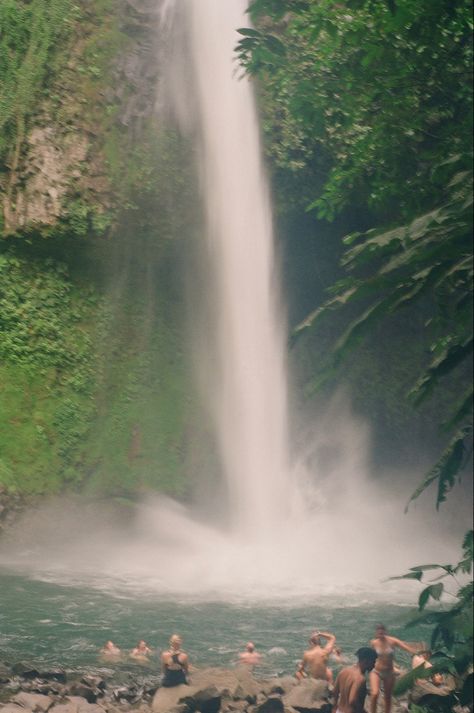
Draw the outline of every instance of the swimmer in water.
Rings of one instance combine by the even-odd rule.
[[[251,668],[255,665],[258,665],[261,661],[261,654],[255,650],[255,646],[253,642],[248,642],[245,647],[245,651],[239,653],[239,663],[243,664]]]
[[[140,640],[137,644],[135,648],[130,652],[130,656],[137,659],[141,660],[148,659],[148,657],[152,652],[151,648],[147,644],[144,640]]]
[[[112,640],[108,640],[100,650],[100,654],[108,658],[119,658],[122,654],[120,648],[115,645]]]

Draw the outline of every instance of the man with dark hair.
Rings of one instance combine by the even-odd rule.
[[[362,647],[356,653],[358,661],[355,665],[344,668],[338,675],[336,681],[334,691],[334,702],[333,713],[365,713],[364,705],[367,693],[366,681],[365,674],[374,668],[377,655],[374,649],[369,647]]]

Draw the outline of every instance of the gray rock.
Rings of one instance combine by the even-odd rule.
[[[200,713],[218,713],[221,705],[221,696],[215,686],[207,686],[193,691],[190,696],[183,698],[181,702],[187,706],[191,710],[196,711],[200,711]]]
[[[222,707],[223,713],[231,713],[235,712],[238,713],[242,713],[247,710],[248,705],[247,701],[235,700],[229,700],[224,703]]]
[[[81,682],[72,684],[69,688],[69,692],[72,696],[76,696],[85,699],[89,703],[96,703],[99,691],[95,691],[91,688]]]
[[[2,706],[0,704],[0,713],[24,713],[25,709],[23,707],[16,704],[10,702]]]
[[[329,689],[328,684],[324,681],[309,679],[304,679],[294,686],[290,692],[283,697],[283,701],[284,705],[294,708],[301,713],[305,713],[309,711],[331,711],[331,705],[329,702]]]
[[[76,702],[70,701],[66,703],[56,704],[51,708],[49,713],[78,713],[78,706]]]
[[[292,688],[298,684],[298,682],[296,678],[292,676],[284,676],[282,677],[274,678],[263,681],[260,682],[260,688],[263,693],[268,696],[274,694],[284,695],[293,689]]]
[[[23,691],[14,696],[13,701],[24,708],[31,710],[31,711],[44,713],[49,710],[53,704],[53,699],[46,695],[31,693]]]
[[[247,671],[244,676],[238,669],[234,671],[215,668],[210,668],[193,672],[189,683],[194,687],[203,689],[207,687],[214,686],[222,697],[237,699],[241,698],[245,699],[246,695],[250,693],[256,697],[257,693],[256,683],[249,676]]]
[[[284,706],[281,697],[277,695],[271,695],[260,705],[256,709],[256,713],[284,713]]]
[[[68,695],[67,698],[68,702],[75,707],[76,713],[93,713],[99,711],[103,711],[102,707],[90,703],[83,697],[75,695]]]
[[[190,695],[190,687],[182,683],[181,685],[169,688],[162,687],[157,690],[152,702],[152,709],[154,713],[170,713],[170,711],[180,704],[182,699]]]
[[[26,664],[20,662],[12,665],[12,673],[26,679],[30,679],[37,678],[39,674],[38,670]]]

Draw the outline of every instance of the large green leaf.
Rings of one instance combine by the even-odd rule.
[[[458,431],[435,466],[430,470],[421,484],[414,492],[410,498],[405,509],[407,511],[410,503],[418,497],[433,481],[438,481],[438,492],[436,502],[437,510],[439,507],[440,503],[445,501],[447,492],[453,487],[456,478],[464,463],[464,457],[466,453],[466,441],[472,432],[472,426],[465,426]]]
[[[418,606],[419,610],[423,610],[431,597],[436,600],[439,600],[444,590],[444,584],[440,583],[430,585],[424,589],[422,591],[419,596]]]

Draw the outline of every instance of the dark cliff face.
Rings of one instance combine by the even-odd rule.
[[[87,3],[80,4],[80,13],[70,20],[68,29],[55,46],[48,50],[48,69],[34,103],[29,107],[22,136],[18,130],[6,152],[6,169],[0,180],[0,198],[4,218],[3,235],[37,232],[49,235],[59,225],[73,233],[80,217],[88,216],[88,228],[100,233],[112,223],[120,201],[110,155],[117,151],[126,152],[139,138],[146,122],[154,116],[159,84],[157,56],[158,52],[159,4],[148,0],[121,0],[113,3],[98,3],[95,9]]]

